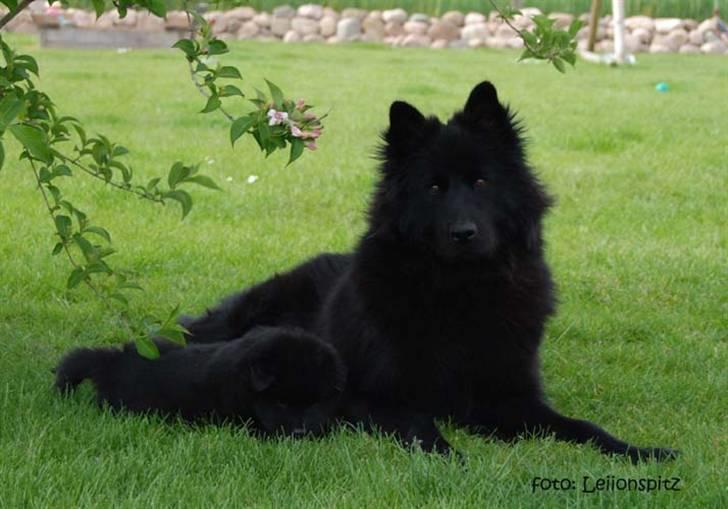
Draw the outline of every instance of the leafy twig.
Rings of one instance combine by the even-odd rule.
[[[212,96],[205,90],[204,85],[199,82],[196,78],[197,74],[195,71],[194,64],[199,63],[199,59],[191,60],[188,59],[188,65],[191,80],[201,95],[208,99]],[[184,5],[185,11],[190,29],[190,39],[195,39],[197,34],[197,30],[196,26],[193,22],[189,4],[185,0]],[[230,114],[220,105],[217,109],[231,122],[236,119]]]

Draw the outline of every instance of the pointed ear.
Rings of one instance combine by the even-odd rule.
[[[487,121],[500,120],[505,112],[505,110],[498,100],[496,88],[489,81],[484,81],[475,86],[471,92],[468,98],[463,111],[466,120],[471,122],[478,123],[482,121]]]
[[[255,362],[250,367],[250,380],[252,389],[256,392],[261,392],[270,387],[275,380],[275,376],[271,373],[269,371],[266,366],[265,366],[259,362]]]
[[[389,147],[396,153],[401,153],[406,152],[416,145],[416,141],[422,136],[426,126],[426,119],[423,114],[413,106],[403,101],[396,101],[391,104],[389,114],[390,125],[385,135],[385,139]]]

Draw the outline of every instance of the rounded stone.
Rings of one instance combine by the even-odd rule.
[[[300,34],[294,30],[289,30],[284,36],[283,38],[283,42],[288,43],[292,43],[301,42],[302,38]]]
[[[397,9],[385,10],[382,13],[382,17],[386,24],[392,22],[402,24],[406,22],[408,18],[407,13],[404,9],[398,8]]]
[[[442,15],[442,20],[450,23],[458,27],[462,27],[465,23],[465,16],[462,12],[458,11],[449,11]]]
[[[428,24],[423,22],[415,21],[407,21],[403,26],[406,33],[410,34],[421,35],[425,35],[428,29]]]
[[[291,19],[286,17],[280,17],[274,15],[271,19],[271,23],[270,27],[271,33],[277,36],[282,37],[291,29]]]
[[[425,35],[411,33],[404,38],[401,44],[404,47],[428,47],[432,42],[430,38]]]
[[[392,22],[388,22],[385,26],[385,31],[388,36],[400,36],[406,34],[402,23]]]
[[[414,13],[409,17],[409,21],[420,22],[429,23],[431,17],[427,15],[422,13]]]
[[[296,13],[295,9],[289,5],[283,5],[274,8],[272,12],[273,16],[276,17],[287,18],[291,18],[295,17]]]
[[[260,33],[260,28],[253,20],[242,23],[242,24],[236,35],[238,39],[250,39],[255,37]]]
[[[464,23],[466,26],[468,25],[480,23],[483,23],[487,20],[483,14],[475,12],[469,12],[464,18]]]
[[[467,25],[462,29],[461,34],[462,39],[468,40],[475,39],[480,39],[484,40],[490,36],[490,31],[489,31],[486,23],[475,24]]]
[[[327,15],[322,18],[319,23],[320,31],[321,35],[327,38],[332,36],[336,34],[337,20],[332,17]]]
[[[237,19],[241,21],[251,20],[256,15],[256,11],[252,7],[238,7],[225,12],[225,16]]]
[[[427,31],[427,35],[432,39],[436,41],[437,40],[443,39],[447,41],[460,38],[460,29],[455,25],[446,21],[436,21],[430,25]]]
[[[315,20],[320,20],[324,15],[323,10],[323,6],[318,4],[304,4],[299,7],[297,11],[297,15],[301,17],[308,18]]]
[[[270,14],[264,12],[260,13],[253,17],[253,20],[259,27],[266,28],[270,27],[271,22],[271,18]]]
[[[296,17],[291,20],[291,28],[297,32],[302,36],[310,35],[311,34],[315,34],[319,32],[319,22],[313,19],[301,17]]]
[[[361,20],[356,17],[346,17],[337,22],[337,26],[336,37],[343,41],[349,41],[361,35]]]
[[[679,53],[684,54],[700,54],[700,47],[697,46],[692,44],[686,44],[682,46],[681,46],[679,50]]]

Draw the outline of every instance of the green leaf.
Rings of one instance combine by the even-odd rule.
[[[109,243],[111,243],[111,237],[108,231],[102,227],[94,226],[87,226],[83,231],[86,232],[93,233],[105,239]]]
[[[42,167],[38,172],[38,180],[42,183],[49,183],[53,178],[53,177],[50,171],[45,167]]]
[[[188,57],[193,58],[197,55],[198,51],[198,47],[195,41],[188,39],[180,39],[172,47],[182,50]]]
[[[97,17],[97,18],[101,16],[103,14],[104,10],[104,0],[92,0],[92,4]]]
[[[112,272],[109,266],[105,262],[98,260],[88,265],[86,269],[87,276],[94,273],[100,273],[111,274]]]
[[[568,31],[570,38],[574,38],[577,34],[584,24],[580,19],[574,19],[569,28]]]
[[[208,44],[208,55],[210,56],[222,54],[227,53],[229,50],[227,46],[224,41],[217,39],[212,39]]]
[[[273,102],[277,109],[283,107],[283,101],[284,99],[283,94],[280,88],[271,82],[266,79],[266,82],[269,88]]]
[[[207,176],[201,175],[191,177],[185,180],[185,182],[195,183],[196,184],[210,189],[217,190],[221,190],[219,186],[215,183],[213,179]]]
[[[60,237],[65,240],[71,238],[72,228],[72,221],[69,216],[63,215],[55,215],[54,218],[56,229]]]
[[[67,288],[72,289],[76,287],[84,280],[86,276],[85,271],[83,267],[76,267],[71,273],[67,281]]]
[[[52,176],[53,178],[63,176],[72,176],[72,174],[71,169],[66,165],[62,164],[54,167],[52,172]]]
[[[83,146],[87,145],[87,138],[85,130],[79,125],[77,124],[72,124],[78,135]]]
[[[537,38],[533,33],[525,31],[523,31],[521,35],[525,43],[531,46],[536,46],[537,44]]]
[[[244,97],[243,92],[237,87],[233,85],[226,85],[221,87],[219,91],[219,96],[222,97],[239,96]]]
[[[119,289],[131,289],[136,290],[143,291],[143,288],[139,285],[135,283],[131,282],[125,282],[120,284],[116,287]]]
[[[573,67],[574,66],[575,66],[576,61],[576,57],[575,53],[571,52],[565,52],[567,53],[562,53],[561,57]]]
[[[565,74],[566,70],[563,61],[559,58],[557,57],[552,60],[552,61],[553,66],[560,72]]]
[[[304,150],[304,142],[299,139],[292,139],[291,142],[290,156],[287,165],[289,165],[301,156]]]
[[[7,6],[10,11],[14,11],[17,7],[17,1],[15,0],[0,0],[0,4],[1,3]]]
[[[79,233],[73,235],[73,240],[78,246],[81,250],[83,254],[85,259],[90,263],[96,262],[98,260],[98,256],[96,250],[92,244],[85,238]]]
[[[58,255],[62,250],[63,248],[63,243],[59,242],[54,247],[52,254],[54,256]]]
[[[135,344],[136,348],[139,355],[147,359],[152,360],[157,359],[160,354],[157,346],[147,335],[136,337]]]
[[[14,136],[27,150],[31,155],[40,160],[47,163],[52,163],[52,155],[46,139],[45,133],[41,130],[32,126],[23,124],[14,124],[9,127],[10,131]]]
[[[180,203],[182,207],[182,217],[183,219],[187,216],[191,209],[193,204],[191,196],[186,191],[180,190],[175,190],[173,191],[169,191],[163,194],[163,197],[174,200]]]
[[[28,55],[19,55],[15,57],[14,62],[17,67],[21,67],[26,69],[31,72],[37,76],[39,75],[39,70],[38,65],[36,61],[32,56]]]
[[[257,128],[257,132],[261,143],[264,148],[267,147],[270,142],[271,133],[270,128],[268,124],[268,120],[263,117],[258,121]]]
[[[217,109],[221,106],[221,101],[217,95],[213,95],[209,97],[209,98],[205,107],[200,113],[208,113],[213,111]]]
[[[221,78],[242,79],[242,76],[237,68],[232,66],[222,66],[217,72],[217,77]]]
[[[230,134],[231,143],[234,147],[235,142],[244,134],[247,132],[250,127],[256,123],[257,119],[256,115],[252,114],[254,115],[250,115],[237,118],[231,125]]]
[[[185,345],[186,342],[184,334],[182,331],[170,328],[164,328],[157,331],[157,335],[178,344]]]
[[[147,9],[152,13],[161,18],[165,17],[167,13],[167,9],[165,3],[161,0],[147,0],[146,5]]]
[[[129,153],[129,151],[126,147],[119,145],[118,145],[114,147],[112,151],[112,155],[113,157],[117,157],[122,156]]]
[[[109,297],[116,300],[122,304],[128,307],[129,303],[128,300],[122,293],[118,292],[114,292],[109,295]]]
[[[24,103],[14,95],[9,94],[0,101],[0,131],[4,131],[8,125],[12,123],[23,109]]]
[[[178,184],[182,182],[186,179],[193,174],[193,168],[186,166],[181,162],[178,161],[173,164],[168,175],[168,185],[170,189],[174,190]]]
[[[0,169],[1,171],[4,164],[5,157],[5,153],[3,145],[1,139],[0,142]]]

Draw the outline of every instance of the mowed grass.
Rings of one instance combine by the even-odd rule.
[[[562,412],[594,421],[635,444],[679,447],[684,455],[673,463],[632,465],[621,459],[604,457],[592,448],[536,439],[506,445],[447,428],[449,438],[467,457],[465,464],[403,450],[385,438],[344,431],[319,441],[258,441],[239,429],[168,424],[155,417],[114,416],[95,408],[90,387],[65,400],[53,392],[51,368],[70,347],[104,345],[124,338],[116,321],[88,291],[65,292],[68,264],[52,256],[52,227],[28,168],[17,161],[17,146],[11,150],[0,177],[0,338],[0,507],[9,507],[634,507],[726,507],[728,358],[726,354],[726,190],[728,186],[728,61],[723,57],[641,56],[635,68],[612,69],[584,64],[563,77],[545,64],[515,64],[516,52],[408,50],[366,45],[328,46],[234,43],[228,60],[242,68],[248,92],[266,77],[330,113],[319,150],[286,169],[284,153],[265,160],[249,139],[230,149],[227,123],[221,116],[197,114],[204,102],[189,82],[182,55],[171,51],[40,51],[29,38],[12,39],[38,57],[42,72],[40,83],[62,111],[131,148],[130,161],[141,179],[164,174],[175,160],[196,162],[224,188],[222,192],[195,190],[195,209],[184,222],[176,206],[163,208],[117,193],[81,176],[74,178],[73,202],[113,233],[117,266],[135,269],[145,289],[131,304],[136,312],[164,311],[179,303],[185,312],[199,312],[227,294],[288,268],[321,251],[349,251],[364,228],[364,212],[376,174],[372,157],[392,99],[406,99],[425,111],[444,116],[461,106],[472,85],[486,78],[496,82],[502,98],[515,106],[528,128],[531,160],[558,201],[545,224],[549,258],[560,292],[560,310],[549,325],[543,349],[543,373],[549,398]],[[581,482],[609,476],[629,479],[678,477],[680,491],[584,493]],[[577,489],[531,493],[534,477],[573,479]],[[654,91],[659,80],[671,83],[668,94]],[[254,184],[245,183],[249,175],[260,176]]]

